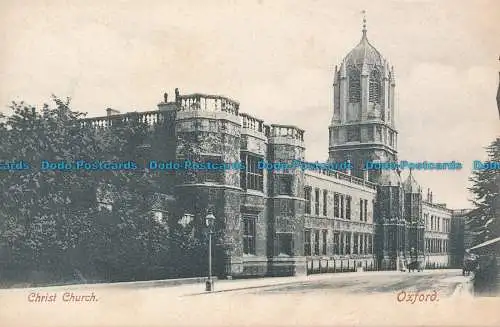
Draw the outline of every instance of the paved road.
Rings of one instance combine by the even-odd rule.
[[[416,273],[378,272],[331,274],[295,277],[224,281],[217,281],[214,293],[204,293],[202,284],[174,286],[165,286],[166,282],[79,285],[33,289],[0,290],[0,326],[49,326],[53,327],[88,326],[239,326],[301,325],[307,326],[364,325],[378,326],[397,325],[439,325],[496,326],[500,325],[498,312],[499,302],[477,302],[472,298],[453,295],[455,287],[465,280],[457,269]],[[416,293],[427,295],[436,290],[438,301],[409,302],[398,300],[398,295]],[[95,295],[96,301],[75,302],[64,301],[63,297]],[[52,302],[29,302],[32,294],[55,296],[57,300]]]
[[[294,293],[298,294],[319,293],[344,293],[353,295],[357,294],[362,295],[370,294],[387,293],[393,294],[401,291],[425,293],[435,291],[442,297],[447,297],[453,294],[457,286],[465,280],[461,275],[461,271],[455,270],[437,270],[433,271],[415,272],[410,273],[390,272],[352,274],[348,273],[329,275],[327,279],[321,278],[304,281],[292,282],[281,285],[272,285],[260,288],[236,291],[239,294],[243,293],[250,294],[289,294]]]

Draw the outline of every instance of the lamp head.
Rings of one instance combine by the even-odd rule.
[[[210,214],[207,215],[205,219],[206,219],[206,223],[207,227],[208,227],[212,226],[215,220],[216,219],[214,215],[210,213]]]

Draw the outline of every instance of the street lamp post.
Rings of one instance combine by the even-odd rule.
[[[210,213],[206,216],[205,221],[208,228],[209,239],[208,250],[208,258],[209,272],[208,279],[206,282],[206,291],[209,292],[213,291],[212,269],[212,234],[213,230],[212,230],[215,219],[214,215]]]

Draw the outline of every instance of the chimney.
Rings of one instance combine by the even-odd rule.
[[[429,202],[430,202],[430,188],[428,188],[427,193],[426,201]]]
[[[111,116],[120,114],[120,111],[110,108],[108,108],[106,109],[107,115],[107,116]]]
[[[432,203],[433,201],[433,194],[434,193],[430,192],[430,197],[429,202]]]
[[[178,88],[175,88],[175,101],[176,103],[180,101],[180,93]]]

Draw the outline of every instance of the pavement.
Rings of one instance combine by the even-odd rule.
[[[497,312],[499,302],[477,302],[470,293],[470,277],[463,277],[460,270],[426,270],[422,272],[358,272],[289,277],[215,281],[214,292],[204,292],[204,283],[173,285],[165,281],[127,283],[61,286],[40,288],[0,290],[0,326],[185,326],[326,325],[369,325],[373,326],[402,325],[438,325],[499,326],[500,322]],[[35,296],[53,297],[55,301],[33,302]],[[66,301],[70,296],[84,298],[90,301]]]

